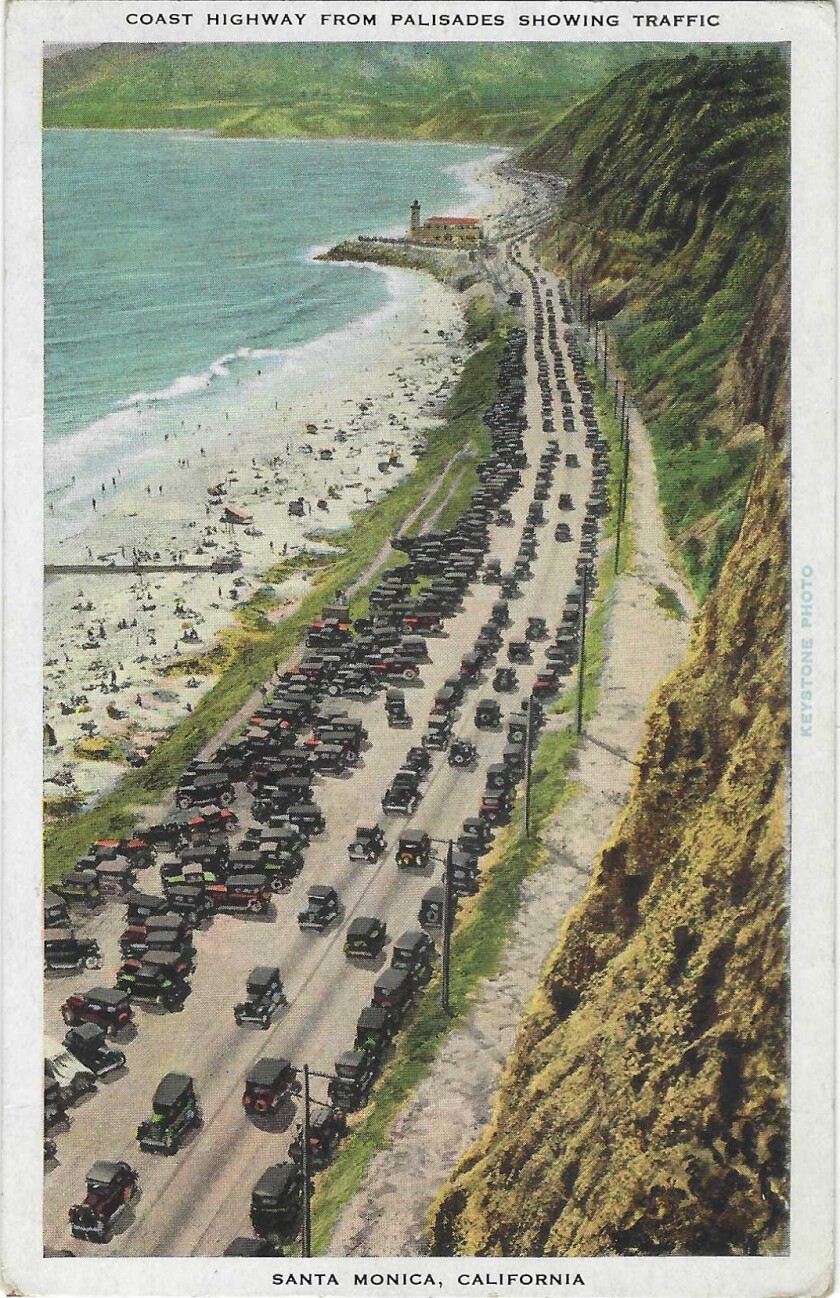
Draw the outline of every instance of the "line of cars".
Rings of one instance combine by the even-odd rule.
[[[416,679],[426,642],[416,632],[432,634],[458,609],[486,554],[489,522],[522,482],[525,330],[511,332],[501,366],[500,398],[485,418],[493,436],[490,456],[478,466],[482,484],[465,516],[450,532],[394,540],[410,557],[402,569],[390,569],[370,598],[370,617],[352,627],[344,606],[331,606],[309,630],[307,647],[323,651],[304,658],[298,671],[283,674],[271,700],[253,717],[246,733],[221,747],[210,764],[193,764],[179,784],[179,808],[166,823],[137,833],[134,850],[162,846],[178,852],[178,860],[161,864],[162,898],[128,889],[128,905],[140,896],[148,913],[132,912],[120,946],[127,961],[154,955],[156,931],[170,933],[162,962],[168,974],[183,980],[191,971],[190,931],[217,909],[261,910],[299,872],[310,836],[323,830],[323,816],[312,799],[312,775],[339,775],[352,768],[367,737],[362,726],[326,697],[354,696],[353,670],[370,667],[375,690],[393,679]],[[322,1153],[328,1157],[343,1132],[346,1111],[365,1103],[386,1051],[419,987],[429,978],[436,952],[426,930],[442,920],[443,888],[432,888],[422,897],[419,928],[395,942],[390,966],[378,976],[371,1003],[360,1015],[352,1048],[337,1059],[327,1104],[313,1114],[313,1127],[323,1131]],[[508,599],[516,597],[537,550],[536,530],[544,516],[539,499],[523,532],[516,570],[498,576],[501,596],[474,647],[438,694],[421,743],[411,748],[404,764],[404,787],[419,791],[433,751],[456,750],[468,767],[477,759],[476,745],[461,749],[451,735],[456,707],[502,644],[501,630],[509,621]],[[463,895],[477,890],[478,858],[489,846],[493,826],[507,818],[519,777],[530,708],[538,724],[543,710],[534,697],[522,701],[525,710],[509,718],[505,761],[490,769],[479,816],[466,818],[453,857],[453,893]],[[294,1171],[294,1140],[289,1164],[273,1165],[253,1189],[251,1219],[259,1239],[278,1238],[290,1204],[299,1203],[301,1179]],[[250,977],[245,1002],[235,1008],[236,1021],[265,1023],[284,1002],[279,970],[260,968]],[[344,946],[349,959],[377,958],[388,940],[382,920],[360,915],[349,924]],[[298,920],[302,928],[320,929],[338,917],[341,903],[331,885],[313,885]],[[381,827],[360,824],[348,850],[352,860],[377,861],[387,847]],[[432,854],[429,835],[406,829],[397,842],[397,866],[426,865]],[[246,1088],[293,1094],[287,1061],[267,1060],[262,1071],[246,1080]],[[238,819],[230,807],[237,781],[246,782],[256,823],[247,829],[236,851],[229,847]],[[135,994],[137,969],[105,998],[102,1012],[112,1020]],[[545,620],[533,618],[511,664],[529,659],[532,644],[546,638]],[[497,700],[480,700],[476,710],[476,728],[499,728],[503,717]],[[538,490],[549,488],[560,448],[548,444],[538,470]],[[382,669],[357,661],[357,649],[371,644]],[[84,1014],[81,1021],[105,1032],[110,1025]],[[409,813],[420,798],[393,809]],[[417,591],[418,575],[432,580]]]

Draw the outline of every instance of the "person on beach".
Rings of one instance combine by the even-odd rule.
[[[94,511],[95,511],[97,506],[95,497],[93,498],[92,499],[92,506]]]

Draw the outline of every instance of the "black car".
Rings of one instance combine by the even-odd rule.
[[[376,980],[371,1005],[389,1011],[399,1023],[411,1004],[416,989],[416,985],[409,971],[392,968],[383,971]]]
[[[234,1006],[234,1016],[237,1024],[256,1023],[267,1030],[276,1011],[287,1003],[278,967],[259,966],[253,969],[247,980],[246,987],[246,1000]]]
[[[378,918],[361,916],[354,918],[348,928],[343,950],[348,957],[369,960],[376,960],[387,940],[385,923]]]
[[[102,956],[98,942],[93,939],[80,939],[69,928],[51,928],[44,931],[44,962],[45,970],[54,972],[77,971],[83,968],[98,969],[102,967]]]
[[[421,926],[431,928],[442,927],[443,923],[445,902],[445,891],[443,887],[435,886],[426,891],[422,897],[418,915],[418,921]]]
[[[407,726],[411,724],[411,718],[406,707],[405,696],[402,690],[394,689],[386,690],[385,709],[388,719],[388,724],[393,727]]]
[[[508,646],[507,656],[510,663],[520,665],[530,663],[532,659],[532,652],[528,640],[523,640],[519,641],[511,641]]]
[[[422,798],[422,793],[419,786],[419,777],[416,772],[406,769],[402,769],[397,772],[382,799],[382,809],[387,814],[410,814],[414,812]]]
[[[407,867],[424,868],[428,865],[431,854],[431,838],[425,831],[417,830],[406,830],[400,835],[397,846],[396,859],[397,865],[401,868]]]
[[[175,966],[179,958],[177,953],[167,952],[149,952],[138,965],[130,967],[124,965],[117,975],[116,986],[131,999],[158,1005],[171,1012],[182,1010],[189,993],[189,987],[183,975],[176,970]]]
[[[107,1243],[112,1237],[112,1226],[115,1217],[124,1211],[136,1192],[138,1175],[126,1162],[97,1161],[89,1170],[86,1180],[86,1197],[83,1203],[71,1206],[68,1213],[73,1237],[99,1243]]]
[[[420,745],[416,745],[409,748],[403,763],[403,768],[414,771],[421,776],[425,775],[430,770],[431,764],[431,759],[426,749]]]
[[[528,617],[525,634],[528,640],[542,640],[548,635],[546,618],[536,616]]]
[[[339,902],[336,890],[330,886],[324,885],[309,885],[306,909],[298,913],[298,924],[302,931],[312,930],[321,932],[337,917],[339,910]]]
[[[309,1167],[314,1168],[323,1167],[332,1157],[339,1142],[346,1133],[347,1127],[346,1116],[342,1110],[328,1106],[318,1106],[311,1111],[309,1122]],[[296,1133],[289,1147],[289,1158],[298,1166],[302,1165],[303,1157],[303,1123],[297,1123]]]
[[[84,868],[67,872],[61,876],[60,881],[53,885],[52,892],[69,907],[78,906],[95,910],[101,903],[101,887],[97,870]]]
[[[425,985],[431,977],[433,961],[436,954],[434,945],[426,933],[418,930],[408,930],[395,940],[392,951],[391,968],[408,973],[415,986]]]
[[[476,761],[478,754],[477,746],[470,740],[459,739],[454,741],[450,748],[447,759],[450,766],[455,767],[467,767]]]
[[[168,910],[168,898],[156,895],[133,892],[125,898],[127,909],[127,924],[135,924],[144,922],[149,916],[163,914]]]
[[[54,892],[47,889],[44,894],[43,907],[43,922],[45,930],[63,928],[70,928],[71,924],[66,902]]]
[[[448,748],[452,731],[452,718],[446,714],[438,714],[432,713],[429,718],[427,728],[421,740],[423,747],[435,751],[444,751]]]
[[[362,1010],[357,1021],[353,1050],[364,1051],[379,1059],[390,1043],[398,1026],[394,1015],[389,1009],[376,1005],[369,1005]]]
[[[486,850],[492,839],[492,831],[486,821],[480,817],[469,817],[464,820],[461,833],[458,839],[458,849],[480,855]]]
[[[242,1100],[243,1107],[247,1114],[258,1117],[270,1116],[277,1113],[287,1095],[300,1089],[296,1072],[288,1060],[284,1058],[266,1058],[259,1059],[253,1066],[247,1075]]]
[[[387,846],[384,834],[378,825],[371,826],[359,825],[356,829],[354,838],[348,848],[348,854],[351,860],[364,860],[372,863],[378,860],[384,852]]]
[[[104,1077],[125,1067],[126,1061],[125,1053],[121,1050],[109,1048],[106,1042],[106,1034],[104,1028],[95,1023],[83,1023],[67,1032],[64,1038],[64,1045],[75,1058],[99,1078]]]
[[[193,1079],[187,1075],[172,1071],[166,1075],[157,1086],[152,1101],[152,1115],[138,1126],[136,1136],[141,1149],[147,1152],[171,1155],[177,1152],[190,1129],[201,1126],[202,1116],[196,1099]]]
[[[299,1226],[302,1208],[303,1180],[301,1170],[291,1162],[275,1164],[266,1170],[254,1186],[251,1197],[250,1218],[255,1234],[261,1239],[284,1238],[293,1235]]]
[[[516,670],[511,667],[503,667],[496,670],[492,684],[493,688],[496,692],[509,693],[515,691],[518,687],[518,678]]]
[[[476,706],[474,721],[477,729],[495,729],[501,724],[501,709],[499,703],[494,699],[481,699]]]
[[[377,1060],[366,1051],[355,1050],[343,1053],[334,1063],[334,1076],[328,1084],[328,1098],[331,1105],[335,1105],[344,1111],[351,1111],[359,1108],[366,1101],[375,1080]]]
[[[556,525],[554,532],[554,539],[556,542],[565,543],[572,541],[572,535],[570,526],[567,523],[561,522]]]

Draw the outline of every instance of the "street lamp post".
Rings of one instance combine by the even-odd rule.
[[[441,942],[441,962],[440,1007],[443,1013],[448,1015],[450,1011],[450,967],[452,923],[453,919],[452,910],[452,869],[453,841],[449,838],[447,846],[444,881],[444,897]]]
[[[579,670],[576,731],[578,735],[582,734],[585,661],[588,582],[589,569],[585,565],[583,572],[581,610],[581,628],[579,652]]]
[[[310,1182],[310,1077],[308,1064],[303,1065],[303,1104],[302,1149],[303,1199],[303,1220],[301,1233],[300,1254],[302,1258],[311,1258],[311,1205]]]

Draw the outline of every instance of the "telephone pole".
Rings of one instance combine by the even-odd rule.
[[[587,612],[588,578],[589,568],[585,566],[583,572],[581,611],[581,625],[579,655],[579,667],[576,732],[579,736],[582,732],[583,718],[584,677],[585,671],[585,647]]]
[[[447,849],[444,880],[444,897],[441,940],[441,967],[440,1008],[447,1016],[450,1011],[450,968],[452,923],[453,919],[452,910],[452,868],[453,842],[450,838]]]
[[[300,1248],[300,1257],[305,1258],[311,1257],[311,1205],[310,1182],[310,1088],[309,1065],[303,1064],[303,1111],[302,1134],[303,1217]]]
[[[525,758],[524,822],[524,838],[529,838],[531,830],[531,786],[533,739],[533,695],[529,696],[526,733]]]

